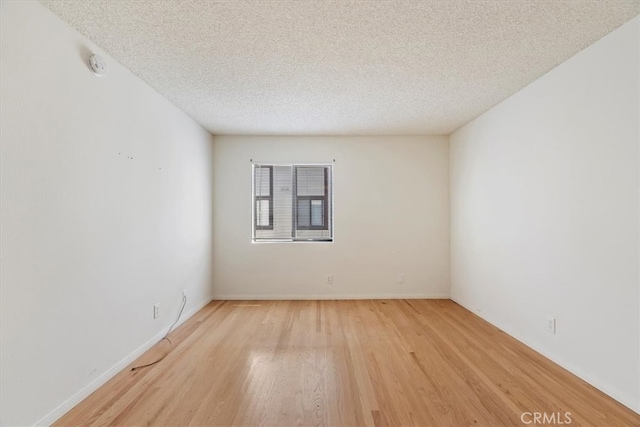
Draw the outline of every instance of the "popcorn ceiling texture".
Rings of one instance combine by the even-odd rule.
[[[563,0],[512,1],[352,1],[168,1],[76,1],[42,0],[43,4],[90,39],[214,134],[298,135],[401,134],[449,134],[592,43],[640,13],[640,0],[567,1]]]

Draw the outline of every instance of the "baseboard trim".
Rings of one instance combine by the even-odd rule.
[[[59,419],[79,403],[112,378],[154,345],[168,332],[169,325],[161,331],[105,372],[55,409],[33,425],[38,426],[47,426],[51,425]],[[176,327],[179,326],[212,301],[214,298],[209,298],[200,303],[190,310],[182,315],[180,320]]]
[[[456,298],[450,296],[450,299],[470,312],[484,320],[548,359],[565,369],[628,408],[640,415],[640,404],[634,402],[614,391],[605,385],[598,379],[588,374],[564,360],[542,349],[521,335],[493,320],[487,317],[486,314],[478,312],[468,305]]]
[[[270,300],[274,301],[281,300],[356,300],[379,299],[450,299],[449,294],[365,294],[329,295],[325,294],[321,295],[301,295],[297,294],[273,295],[254,295],[238,294],[232,295],[225,294],[221,295],[214,295],[211,300]]]

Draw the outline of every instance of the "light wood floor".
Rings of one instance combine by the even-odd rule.
[[[589,385],[451,301],[447,300],[372,300],[368,301],[300,301],[212,302],[171,335],[176,347],[163,361],[152,367],[137,371],[124,370],[62,418],[57,425],[112,425],[209,426],[254,425],[291,426],[295,425],[370,426],[511,426],[524,425],[520,417],[523,412],[545,412],[566,423],[565,412],[570,412],[571,426],[639,426],[640,417]],[[150,362],[169,345],[162,343],[143,355],[135,364]],[[524,421],[532,421],[531,416],[525,415]]]

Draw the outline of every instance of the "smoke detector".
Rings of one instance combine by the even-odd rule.
[[[103,58],[96,54],[93,54],[89,59],[89,64],[91,69],[94,73],[94,74],[98,76],[102,76],[106,74],[106,63]]]

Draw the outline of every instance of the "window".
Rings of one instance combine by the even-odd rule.
[[[333,207],[332,192],[332,165],[274,165],[253,163],[253,241],[333,241],[332,211]]]
[[[273,166],[265,166],[254,169],[254,186],[255,214],[254,216],[255,220],[254,225],[257,230],[273,230]]]
[[[296,222],[298,230],[328,230],[328,169],[325,167],[311,166],[301,166],[293,168],[295,187],[294,195],[295,201]]]

